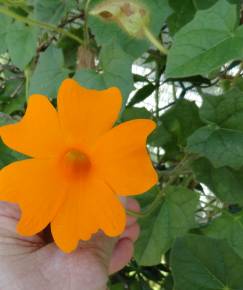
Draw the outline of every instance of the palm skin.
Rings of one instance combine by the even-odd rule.
[[[23,237],[16,233],[16,225],[20,215],[20,212],[17,205],[4,202],[0,202],[0,289],[5,290],[25,290],[29,289],[42,290],[105,290],[108,276],[124,267],[131,258],[133,251],[133,243],[137,238],[139,234],[139,227],[134,218],[129,217],[127,220],[127,226],[125,231],[119,239],[112,239],[107,237],[101,233],[96,234],[89,242],[80,242],[78,249],[70,254],[63,254],[50,239],[50,234],[46,231],[32,237]],[[132,199],[128,199],[127,204],[127,208],[131,210],[138,211],[139,207],[136,201]]]

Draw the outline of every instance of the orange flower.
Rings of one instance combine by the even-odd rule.
[[[94,232],[100,229],[107,235],[112,237],[121,234],[124,229],[126,220],[125,210],[119,199],[119,195],[124,196],[140,194],[152,187],[157,181],[157,176],[146,149],[146,138],[156,126],[153,121],[144,119],[129,121],[112,128],[118,116],[122,102],[120,92],[116,87],[101,91],[91,90],[82,87],[72,79],[67,79],[62,84],[59,90],[57,102],[58,110],[56,111],[46,97],[41,95],[32,95],[29,99],[27,110],[25,115],[19,123],[0,127],[0,134],[4,143],[13,149],[31,157],[30,159],[15,162],[7,166],[0,171],[0,200],[18,203],[21,209],[22,215],[17,227],[18,233],[28,236],[33,235],[41,231],[50,223],[53,237],[57,245],[65,252],[69,252],[75,249],[79,240],[88,240]]]

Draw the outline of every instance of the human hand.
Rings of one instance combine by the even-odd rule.
[[[0,290],[24,290],[28,289],[41,290],[105,290],[106,286],[108,275],[120,270],[128,263],[132,256],[133,250],[133,243],[137,238],[139,234],[139,227],[134,218],[128,216],[126,230],[119,239],[108,238],[103,233],[97,233],[89,242],[81,242],[77,250],[70,254],[66,254],[60,251],[52,241],[50,234],[46,231],[32,237],[22,237],[16,231],[16,225],[20,215],[19,209],[17,205],[4,202],[0,202]],[[135,211],[139,211],[139,205],[135,200],[129,198],[127,201],[127,209]]]

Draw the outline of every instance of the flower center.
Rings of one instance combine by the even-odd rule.
[[[87,174],[90,168],[91,164],[89,159],[87,155],[84,153],[76,149],[69,149],[63,156],[62,161],[62,165],[65,172],[65,175],[69,178],[75,178],[75,179],[84,175]]]

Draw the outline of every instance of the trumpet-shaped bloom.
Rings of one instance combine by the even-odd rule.
[[[26,236],[33,235],[43,230],[49,223],[55,243],[65,252],[70,252],[76,248],[79,240],[87,240],[99,230],[112,237],[121,234],[124,229],[126,221],[125,210],[118,196],[126,196],[144,193],[157,182],[157,175],[153,167],[146,148],[146,137],[156,128],[153,121],[144,119],[129,121],[113,127],[118,117],[122,101],[118,88],[111,88],[100,91],[83,88],[78,83],[71,79],[66,79],[62,84],[59,90],[56,110],[44,95],[32,95],[29,99],[27,110],[21,121],[15,124],[0,127],[0,134],[3,141],[9,147],[30,157],[29,159],[15,162],[7,166],[0,171],[0,200],[18,203],[21,209],[22,215],[17,227],[19,233]]]

